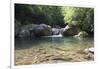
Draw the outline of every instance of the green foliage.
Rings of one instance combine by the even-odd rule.
[[[89,32],[93,31],[94,27],[94,10],[93,8],[89,8],[73,7],[68,7],[54,6],[44,5],[46,6],[42,5],[37,5],[21,4],[15,4],[15,19],[19,21],[21,24],[21,25],[30,24],[40,24],[42,23],[47,24],[53,27],[58,27],[56,26],[65,27],[66,23],[73,25],[73,22],[77,24],[76,22],[78,22],[79,25],[78,26],[81,30]]]
[[[15,19],[19,20],[19,22],[20,20],[22,24],[26,24],[33,23],[39,24],[43,23],[53,26],[59,25],[62,26],[64,25],[63,17],[61,13],[61,7],[54,6],[50,6],[36,5],[29,5],[19,4],[15,4]]]
[[[71,7],[62,7],[62,14],[64,15],[64,19],[65,23],[71,23],[73,15],[75,14],[75,8]]]
[[[94,9],[92,8],[86,8],[72,7],[63,7],[62,9],[63,11],[62,12],[64,16],[64,20],[66,24],[67,23],[72,24],[73,21],[77,21],[80,26],[80,29],[88,32],[90,31],[94,31],[92,30],[94,26]]]

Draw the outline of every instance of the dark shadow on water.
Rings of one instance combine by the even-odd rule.
[[[51,38],[47,39],[39,38],[17,38],[19,39],[15,39],[15,47],[16,51],[18,49],[25,49],[29,48],[33,46],[38,46],[42,43],[49,42],[53,40]]]
[[[56,37],[52,38],[51,37],[49,38],[16,38],[15,41],[15,50],[26,49],[30,48],[31,47],[36,46],[41,47],[41,43],[43,45],[44,44],[49,44],[53,46],[57,45],[55,46],[59,45],[61,46],[65,43],[68,43],[73,45],[76,44],[84,43],[93,41],[93,38],[77,39],[78,38],[68,37],[59,37],[61,38]],[[44,45],[44,46],[45,46],[46,45]]]

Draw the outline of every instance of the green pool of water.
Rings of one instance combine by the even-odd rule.
[[[55,38],[33,38],[29,39],[31,38],[17,39],[15,41],[15,50],[27,49],[32,48],[48,48],[49,49],[51,47],[66,47],[64,48],[71,47],[76,48],[76,49],[80,47],[80,48],[84,48],[93,47],[94,43],[93,38],[89,38],[79,39],[71,37],[62,37],[58,38],[59,37]]]
[[[83,50],[87,48],[93,47],[94,46],[94,42],[93,38],[88,37],[90,38],[85,38],[81,39],[70,37],[62,37],[58,38],[30,38],[16,39],[15,42],[15,64],[22,64],[20,63],[16,63],[19,62],[22,60],[25,60],[22,58],[28,56],[33,55],[33,54],[35,51],[42,52],[37,50],[45,50],[46,52],[46,54],[52,54],[50,53],[55,54],[56,54],[57,49],[58,50],[67,51],[65,52],[72,51]],[[37,54],[36,52],[35,56]],[[24,63],[23,61],[22,63]]]

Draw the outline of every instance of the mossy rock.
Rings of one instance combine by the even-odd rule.
[[[84,31],[79,32],[76,36],[75,34],[75,37],[87,37],[88,35],[88,33]]]
[[[72,36],[77,34],[79,30],[77,27],[70,27],[70,28],[64,31],[63,34],[65,36]]]

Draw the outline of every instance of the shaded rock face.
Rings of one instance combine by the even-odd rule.
[[[30,34],[29,30],[22,29],[19,33],[19,37],[26,37],[30,36]]]
[[[64,28],[63,29],[63,35],[66,36],[72,36],[78,34],[78,33],[80,30],[78,21],[71,21],[73,22],[69,24]]]
[[[51,27],[49,25],[43,24],[39,24],[41,25],[33,25],[31,29],[30,30],[31,33],[34,33],[34,36],[39,36],[37,37],[42,36],[47,36],[51,35]]]
[[[70,27],[68,28],[63,31],[63,35],[66,36],[72,36],[77,34],[78,32],[78,28],[76,27]]]
[[[19,34],[21,25],[19,21],[17,20],[15,20],[15,36],[16,38]]]
[[[49,25],[43,24],[38,24],[40,25],[36,24],[28,24],[30,25],[25,25],[21,27],[20,31],[18,36],[21,37],[31,37],[29,36],[33,37],[36,36],[34,37],[46,36],[51,35],[51,27]]]
[[[70,36],[74,35],[78,33],[78,28],[71,25],[67,25],[67,26],[64,27],[66,28],[52,28],[52,35],[57,35],[61,34],[65,36]]]

